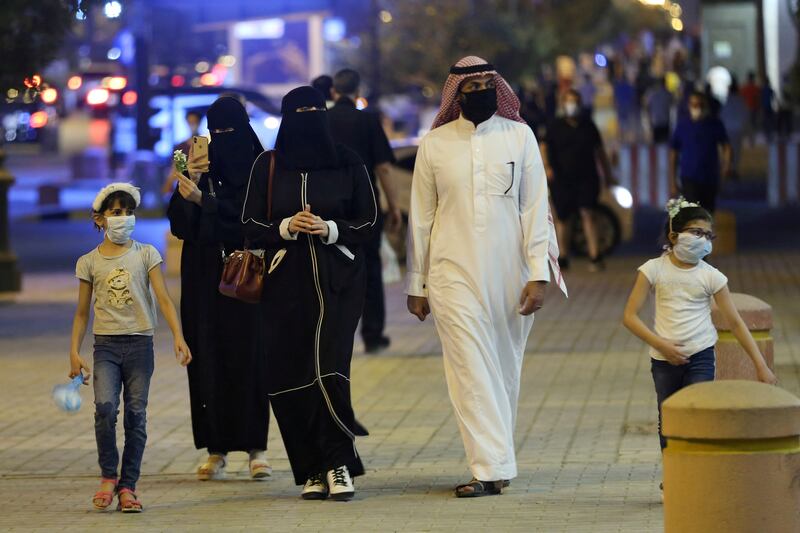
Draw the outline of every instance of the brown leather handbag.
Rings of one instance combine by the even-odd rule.
[[[249,250],[246,242],[244,250],[237,250],[223,258],[224,265],[219,287],[220,294],[248,303],[260,303],[263,288],[265,269],[265,258]],[[275,153],[273,149],[270,153],[270,159],[267,192],[267,221],[272,219],[272,192],[275,167]]]

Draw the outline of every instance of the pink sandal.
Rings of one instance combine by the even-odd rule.
[[[126,488],[118,490],[118,497],[119,501],[117,509],[122,511],[124,513],[139,513],[143,511],[143,507],[136,494],[133,490]],[[121,496],[124,494],[130,494],[134,499],[123,502]]]
[[[96,510],[106,510],[112,503],[116,491],[117,483],[117,479],[105,478],[101,478],[101,484],[108,483],[112,483],[114,486],[114,490],[108,491],[101,490],[96,492],[93,497],[93,505]],[[96,502],[100,499],[100,503]]]

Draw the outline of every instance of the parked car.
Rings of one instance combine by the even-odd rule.
[[[624,187],[614,186],[602,191],[594,216],[599,238],[601,251],[605,255],[611,253],[620,242],[632,238],[633,224],[632,195]],[[396,185],[399,206],[403,214],[404,222],[400,232],[386,235],[401,262],[405,260],[407,221],[410,199],[411,186],[419,139],[392,141],[396,162],[392,167],[392,179]],[[579,255],[586,255],[586,239],[578,218],[573,221],[572,242],[572,251]],[[383,193],[381,193],[382,206],[386,205]]]

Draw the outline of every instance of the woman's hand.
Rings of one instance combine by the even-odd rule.
[[[315,235],[320,235],[323,237],[327,237],[329,233],[329,227],[322,218],[311,213],[311,205],[306,205],[305,210],[295,214],[290,221],[289,228],[290,233],[296,233],[300,232]]]
[[[202,193],[195,182],[181,174],[178,174],[178,190],[183,198],[200,206],[202,202]]]
[[[689,363],[689,357],[683,354],[682,345],[664,339],[656,348],[659,353],[671,364],[675,366],[679,366]]]
[[[192,360],[192,356],[190,350],[183,337],[179,337],[174,340],[174,352],[177,360],[181,366],[187,366]]]
[[[196,183],[199,181],[200,176],[204,173],[208,172],[210,163],[208,159],[203,155],[194,156],[192,148],[190,148],[187,165],[187,171],[192,181]]]
[[[300,232],[305,233],[309,233],[315,222],[315,216],[310,211],[310,205],[306,205],[305,209],[295,214],[290,220],[288,228],[290,233],[294,234]]]

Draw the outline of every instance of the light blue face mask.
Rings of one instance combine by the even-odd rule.
[[[705,237],[701,237],[688,233],[679,233],[675,244],[672,250],[678,260],[688,264],[696,264],[705,257],[711,253],[712,249],[712,242]]]
[[[135,226],[135,215],[126,216],[106,217],[106,234],[111,242],[121,245],[127,243]]]

